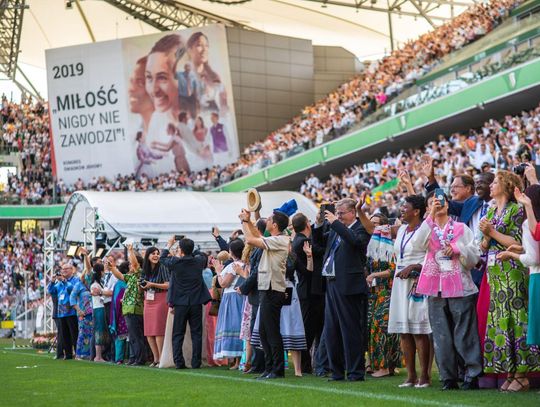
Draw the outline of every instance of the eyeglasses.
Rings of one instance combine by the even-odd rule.
[[[348,213],[353,211],[354,210],[350,210],[342,212],[337,212],[335,213],[337,217],[338,216],[342,216]]]
[[[462,185],[452,185],[451,184],[450,189],[459,188],[463,188],[466,186]]]

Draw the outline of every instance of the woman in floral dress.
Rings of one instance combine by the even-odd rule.
[[[540,370],[539,350],[526,344],[527,326],[528,320],[527,309],[528,271],[519,260],[508,258],[503,259],[499,254],[514,245],[520,245],[522,241],[522,225],[524,221],[524,210],[515,200],[514,187],[521,188],[521,180],[516,174],[500,170],[491,186],[491,196],[496,204],[489,209],[485,218],[480,221],[480,229],[483,234],[481,249],[487,253],[487,277],[490,288],[490,301],[484,346],[484,373],[507,373],[507,379],[501,387],[501,391],[522,391],[528,389],[529,383],[526,376],[528,372]]]
[[[376,226],[368,247],[368,271],[367,282],[371,289],[369,301],[368,321],[370,333],[368,344],[368,350],[370,366],[373,371],[372,377],[381,377],[393,375],[395,367],[401,367],[401,354],[398,334],[387,334],[388,326],[390,299],[393,275],[395,270],[394,251],[394,245],[388,220],[383,214],[376,214],[371,217],[371,222]]]

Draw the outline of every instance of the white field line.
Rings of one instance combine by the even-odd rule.
[[[393,401],[419,405],[447,407],[475,407],[470,405],[443,402],[432,400],[427,400],[409,395],[405,396],[387,395],[387,394],[345,389],[340,389],[336,387],[320,387],[309,385],[299,385],[285,382],[278,380],[254,380],[254,378],[247,378],[227,376],[207,373],[199,373],[187,370],[163,369],[150,368],[146,367],[126,366],[123,365],[119,366],[104,364],[104,366],[137,369],[143,369],[155,372],[164,372],[194,377],[201,377],[213,379],[219,379],[228,381],[243,382],[254,384],[278,387],[313,391],[338,395],[355,396],[360,398],[387,401]],[[25,356],[45,357],[50,359],[50,356],[43,354],[34,354],[26,353]],[[74,361],[72,362],[94,363],[89,361]],[[18,349],[4,348],[6,350],[12,351]],[[416,390],[421,393],[421,389]],[[101,364],[93,364],[98,366]],[[361,386],[361,382],[357,383]]]

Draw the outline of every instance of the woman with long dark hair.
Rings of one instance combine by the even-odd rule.
[[[192,63],[196,74],[201,84],[202,92],[200,95],[200,106],[203,111],[219,112],[228,109],[226,91],[218,73],[211,68],[209,62],[209,39],[205,34],[199,31],[191,35],[187,42],[187,52]]]
[[[154,357],[154,362],[149,366],[154,367],[158,367],[163,347],[168,310],[167,299],[167,291],[169,287],[170,271],[167,267],[159,262],[160,254],[160,250],[155,247],[151,247],[146,250],[143,263],[142,278],[141,286],[145,290],[144,311],[143,317],[144,325],[144,334],[147,339]]]
[[[93,294],[95,291],[98,295],[92,295],[93,320],[94,328],[94,338],[96,355],[94,359],[95,362],[105,362],[102,356],[103,349],[108,339],[108,330],[105,315],[104,303],[102,294],[103,292],[103,288],[101,281],[103,276],[104,268],[103,264],[97,262],[93,267],[93,272],[91,276],[91,281],[90,290]]]

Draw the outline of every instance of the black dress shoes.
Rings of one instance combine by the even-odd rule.
[[[344,381],[344,377],[335,377],[331,376],[333,377],[328,378],[328,381],[331,382],[340,381]]]
[[[365,378],[362,376],[348,376],[347,379],[347,381],[351,382],[364,381],[365,381]]]
[[[265,371],[257,377],[256,376],[256,380],[262,380],[266,378],[266,376],[267,376],[272,372]]]
[[[265,378],[266,379],[280,379],[284,378],[284,375],[279,375],[275,373],[271,372],[273,373],[269,373]]]
[[[315,375],[317,377],[327,377],[328,373],[323,371],[319,371],[321,372],[316,372]]]
[[[477,390],[479,389],[479,385],[478,378],[474,378],[470,379],[466,379],[461,387],[462,390]]]
[[[450,390],[454,390],[459,389],[459,387],[457,381],[449,380],[445,380],[443,383],[442,390],[445,391]]]
[[[174,368],[181,370],[179,369],[187,369],[186,365],[179,365]]]
[[[264,372],[260,370],[253,367],[246,372],[243,373],[247,374],[260,374]]]

